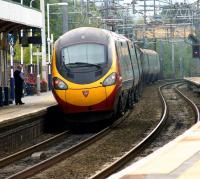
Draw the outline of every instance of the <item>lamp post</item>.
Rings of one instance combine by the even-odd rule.
[[[34,45],[30,44],[30,74],[33,74],[33,49],[32,51],[33,46]],[[33,1],[35,1],[35,0],[31,0],[30,3],[30,8],[32,8],[32,5]],[[32,29],[30,29],[30,36],[32,36]]]
[[[45,20],[45,4],[44,0],[40,0],[40,9],[42,13],[42,26],[41,30],[42,40],[42,72],[41,70],[42,78],[45,80],[47,80],[47,70],[46,55],[46,31],[45,26],[46,28],[45,23],[46,23]]]
[[[51,74],[51,60],[50,56],[51,46],[50,31],[50,23],[49,10],[50,6],[57,6],[55,5],[59,6],[63,6],[66,5],[67,7],[68,3],[62,2],[64,3],[53,3],[51,4],[47,3],[47,35],[48,51],[48,86],[50,91],[52,88],[51,81],[52,81],[51,77],[52,79]]]
[[[14,50],[14,36],[11,34],[8,35],[10,50],[10,63],[11,69],[10,84],[11,91],[10,93],[10,97],[13,101],[14,99],[14,71],[13,66]],[[6,105],[10,104],[9,103],[9,99],[8,98],[6,99],[5,100]],[[7,93],[6,91],[5,93]],[[7,96],[6,94],[5,96]]]
[[[21,42],[21,59],[22,71],[23,73],[23,68],[24,58],[23,52],[24,53],[23,47]],[[22,39],[23,37],[23,30],[21,30],[21,35],[20,33]],[[21,5],[23,5],[23,0],[21,0]]]
[[[37,46],[37,50],[36,54],[37,58],[37,81],[36,79],[37,83],[36,82],[37,86],[37,95],[40,95],[40,89],[41,91],[40,84],[40,74],[39,61],[39,56],[43,54],[39,54],[42,52],[39,52],[39,46]]]

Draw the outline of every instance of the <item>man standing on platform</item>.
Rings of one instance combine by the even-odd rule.
[[[18,65],[17,68],[14,73],[15,85],[15,101],[16,105],[22,105],[24,104],[21,100],[23,92],[24,77],[22,71],[21,73],[22,67],[21,65]]]

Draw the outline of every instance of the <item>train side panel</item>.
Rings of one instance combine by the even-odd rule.
[[[148,81],[149,83],[153,82],[154,75],[155,73],[154,69],[155,63],[155,55],[153,54],[148,54],[149,64],[149,75],[148,73],[149,76]]]
[[[149,65],[149,59],[147,54],[143,53],[141,53],[140,56],[142,64],[143,74],[143,79],[145,83],[148,83],[149,77],[149,70],[150,72]]]
[[[138,102],[139,100],[139,98],[142,92],[142,75],[141,66],[140,59],[139,61],[136,53],[136,51],[135,46],[133,44],[129,43],[129,51],[131,59],[133,71],[134,73],[134,85],[133,94],[134,92],[133,96],[134,102]]]
[[[132,94],[134,86],[134,77],[132,65],[130,55],[128,50],[127,41],[125,40],[121,41],[116,41],[115,43],[117,55],[119,63],[119,72],[122,79],[122,86],[120,94],[118,103],[122,103],[122,109],[117,109],[123,111],[124,111],[127,104],[129,102],[128,106],[129,105],[131,105],[132,101]]]
[[[157,80],[160,72],[160,63],[158,54],[155,51],[147,49],[140,49],[140,57],[142,65],[143,73],[143,80],[145,83],[149,83],[153,82]]]
[[[160,70],[160,66],[158,54],[154,51],[151,51],[149,55],[149,61],[151,69],[151,73],[150,76],[151,74],[150,82],[153,82],[157,80],[158,78],[158,77]]]
[[[137,86],[139,84],[140,76],[140,72],[139,65],[137,61],[137,58],[135,53],[135,49],[133,45],[129,44],[129,52],[130,54],[133,67],[134,77],[134,86]]]

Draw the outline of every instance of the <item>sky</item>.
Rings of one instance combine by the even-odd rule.
[[[198,0],[172,0],[173,3],[178,2],[182,2],[186,1],[186,3],[191,3],[196,1]],[[133,1],[132,0],[124,0],[125,3],[129,3]],[[152,1],[153,1],[154,0],[152,0]],[[163,0],[161,0],[161,1],[162,1]],[[167,0],[165,0],[165,1],[166,1]],[[169,1],[170,0],[168,0],[168,1]]]

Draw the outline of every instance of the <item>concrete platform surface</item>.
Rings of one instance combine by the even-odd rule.
[[[19,118],[23,116],[32,115],[41,111],[45,111],[48,107],[56,105],[57,103],[53,96],[52,92],[50,91],[51,92],[41,93],[38,97],[37,95],[31,96],[27,96],[21,99],[26,104],[22,105],[19,105],[11,104],[8,106],[6,106],[0,107],[0,127],[4,126],[4,124],[12,123],[13,122]]]
[[[199,122],[183,134],[161,148],[144,158],[117,173],[110,176],[109,179],[167,179],[200,179],[200,122]]]
[[[196,85],[196,86],[200,86],[200,77],[184,77],[184,80],[188,82],[190,82]]]

